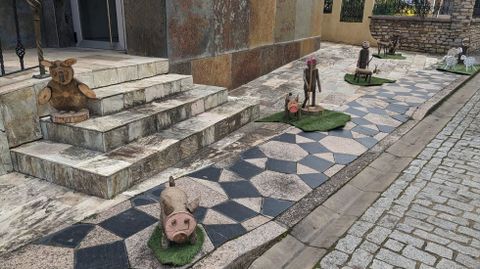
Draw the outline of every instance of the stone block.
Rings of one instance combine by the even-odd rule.
[[[0,175],[3,175],[8,173],[12,171],[13,170],[13,166],[12,159],[11,159],[9,147],[6,134],[4,132],[0,131]]]
[[[138,78],[139,79],[155,76],[157,73],[157,67],[154,61],[150,63],[142,63],[137,66]]]
[[[232,54],[232,78],[233,82],[232,84],[232,88],[238,87],[256,78],[260,75],[262,71],[261,58],[261,49],[255,49],[253,50],[243,51]]]
[[[283,64],[286,64],[298,59],[299,57],[300,59],[300,42],[293,42],[283,45],[284,49],[283,60]]]
[[[117,68],[118,77],[118,81],[121,82],[137,80],[139,77],[138,72],[138,68],[134,65],[125,65],[127,66],[122,66]]]
[[[93,75],[93,83],[95,88],[102,87],[118,83],[118,76],[117,69],[115,68],[107,68],[100,70],[96,70],[92,73]]]
[[[268,250],[260,257],[251,264],[250,269],[272,268],[276,268],[280,264],[287,264],[294,258],[296,253],[299,253],[306,246],[303,244],[294,237],[290,235],[288,235]]]
[[[194,83],[209,85],[222,86],[222,87],[231,88],[232,84],[232,54],[225,54],[219,56],[201,59],[196,60],[192,61],[192,74],[194,79]]]
[[[275,42],[282,42],[294,40],[295,36],[296,7],[296,0],[277,0],[276,3],[275,30],[274,32]]]
[[[214,19],[213,8],[214,0],[193,1],[189,0],[178,0],[174,1],[167,1],[167,26],[169,59],[173,61],[182,59],[213,56],[215,48],[214,39]]]
[[[174,62],[170,63],[169,70],[172,73],[182,74],[191,75],[192,73],[192,65],[191,61],[187,61],[183,62]]]
[[[39,123],[39,118],[37,112],[37,103],[34,89],[32,87],[28,87],[4,94],[0,96],[0,112],[3,117],[3,126],[8,139],[9,147],[13,147],[42,138]]]
[[[302,57],[316,51],[315,45],[316,47],[316,42],[315,38],[308,38],[310,39],[305,39],[301,41],[300,46],[300,57]]]
[[[283,46],[278,44],[274,44],[274,45],[263,47],[261,48],[262,70],[261,75],[267,74],[268,73],[277,68],[281,67],[283,63],[283,56],[284,50]]]
[[[275,18],[276,4],[276,0],[265,0],[261,1],[255,0],[250,0],[250,18],[249,41],[249,47],[252,48],[265,45],[270,45],[274,43],[274,25],[275,21],[271,18]]]
[[[379,193],[367,192],[362,191],[349,184],[347,184],[341,189],[336,193],[329,198],[323,205],[339,214],[358,217],[362,215],[365,210],[369,208],[372,203],[377,199],[380,194]],[[345,201],[345,197],[349,197],[348,202]]]
[[[249,27],[248,27],[250,19],[250,0],[213,0],[213,10],[215,26],[214,32],[215,52],[220,53],[235,50],[244,49],[248,48],[249,34]]]
[[[164,74],[165,74],[169,73],[169,64],[168,60],[164,60],[160,61],[157,61],[154,63],[156,72],[157,75]]]

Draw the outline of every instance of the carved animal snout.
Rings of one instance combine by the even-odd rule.
[[[165,218],[164,223],[164,228],[167,238],[171,241],[178,243],[185,243],[189,238],[195,230],[197,224],[195,219],[194,219],[193,215],[187,212],[175,212]]]
[[[63,71],[58,71],[58,74],[60,82],[63,83],[65,82],[65,75]]]

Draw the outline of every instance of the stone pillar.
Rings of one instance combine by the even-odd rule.
[[[473,11],[475,0],[455,0],[454,2],[452,14],[451,13],[452,22],[450,35],[451,37],[452,47],[456,47],[461,45],[462,40],[469,37],[470,29],[472,21]]]
[[[13,171],[12,161],[11,159],[8,141],[7,136],[5,132],[5,127],[3,121],[3,117],[0,109],[0,176],[10,172]]]

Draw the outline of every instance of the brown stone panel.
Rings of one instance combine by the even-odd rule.
[[[261,75],[267,74],[268,73],[273,70],[283,65],[283,61],[284,45],[275,44],[274,45],[263,47],[261,49],[261,58],[262,70]]]
[[[308,38],[310,39],[305,39],[300,42],[300,57],[302,57],[315,51],[316,39],[314,38]]]
[[[277,0],[276,5],[275,28],[274,37],[275,35],[275,41],[278,42],[290,41],[294,39],[295,35],[296,6],[296,0]]]
[[[250,0],[250,16],[249,45],[251,48],[260,46],[265,45],[269,45],[274,43],[274,26],[275,22],[276,0]]]
[[[283,45],[284,47],[283,64],[286,64],[300,58],[300,42],[293,42]]]
[[[167,1],[167,11],[168,45],[169,59],[173,60],[212,56],[214,52],[214,27],[213,0],[177,0],[173,1]]]
[[[231,88],[232,84],[232,71],[231,67],[232,55],[230,54],[225,54],[215,57],[207,58],[195,60],[192,63],[192,71],[193,79],[194,83],[199,84],[211,85],[220,86],[228,88]]]
[[[249,32],[249,26],[250,13],[249,0],[213,0],[214,28],[214,33],[215,51],[218,53],[248,48]]]
[[[262,71],[261,58],[260,60],[261,53],[261,49],[253,49],[255,50],[250,50],[239,52],[232,54],[232,77],[233,83],[232,88],[235,88],[260,76]]]
[[[159,57],[167,57],[166,15],[165,4],[165,0],[124,0],[125,25],[126,37],[128,52],[130,54]]]
[[[192,70],[191,61],[187,61],[183,62],[170,62],[169,68],[169,72],[172,73],[180,74],[191,75],[192,74]]]

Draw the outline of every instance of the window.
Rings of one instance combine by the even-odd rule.
[[[331,14],[333,9],[333,0],[324,0],[324,11],[322,11],[326,14]]]
[[[475,2],[474,9],[473,17],[478,17],[476,18],[480,17],[480,0],[476,0]]]
[[[345,22],[362,22],[363,20],[363,16],[364,10],[365,0],[343,0],[342,5],[340,21]]]

